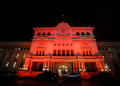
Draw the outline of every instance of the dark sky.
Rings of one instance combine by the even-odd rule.
[[[73,1],[67,0],[35,0],[31,1],[31,0],[27,2],[26,0],[22,1],[23,0],[0,0],[0,41],[30,41],[32,38],[34,33],[33,28],[34,27],[38,27],[36,26],[43,27],[41,26],[48,27],[55,26],[59,23],[62,22],[62,14],[65,14],[64,18],[64,22],[66,22],[71,26],[87,26],[89,25],[95,28],[93,32],[95,36],[95,37],[99,42],[99,40],[108,41],[120,41],[120,9],[119,0],[97,0],[93,1],[89,0],[77,0],[79,1],[71,0]]]

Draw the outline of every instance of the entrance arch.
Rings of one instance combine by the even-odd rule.
[[[59,76],[61,76],[68,73],[69,71],[68,66],[64,65],[60,65],[58,68],[58,72]]]

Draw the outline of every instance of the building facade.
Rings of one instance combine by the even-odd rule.
[[[11,70],[16,71],[20,70],[37,71],[52,71],[61,75],[65,73],[74,71],[75,72],[80,72],[84,71],[89,72],[95,72],[106,71],[119,72],[120,70],[120,42],[96,42],[96,39],[94,38],[93,31],[94,27],[72,27],[68,25],[68,23],[61,22],[63,23],[59,23],[56,27],[41,27],[33,28],[35,32],[33,38],[31,42],[1,42],[0,45],[0,70]]]

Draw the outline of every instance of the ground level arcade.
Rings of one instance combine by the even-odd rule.
[[[100,56],[28,56],[30,57],[26,57],[25,60],[25,64],[24,69],[31,71],[51,71],[55,73],[59,73],[60,75],[66,72],[79,72],[83,71],[90,72],[99,72],[105,70],[104,63],[104,58],[103,58]]]

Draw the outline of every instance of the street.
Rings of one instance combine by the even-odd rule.
[[[0,86],[61,86],[60,84],[58,85],[58,82],[62,82],[62,86],[116,86],[120,86],[120,81],[118,80],[111,82],[96,82],[89,80],[82,80],[78,82],[78,81],[73,80],[63,81],[65,80],[58,78],[60,79],[58,79],[54,81],[49,80],[45,80],[39,81],[35,79],[22,79],[8,80],[2,79],[0,82],[1,83]]]

